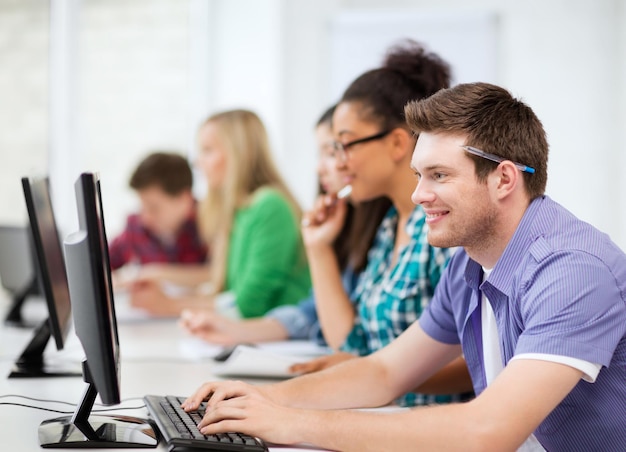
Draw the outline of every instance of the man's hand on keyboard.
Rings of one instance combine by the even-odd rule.
[[[183,409],[190,411],[196,410],[202,401],[208,400],[205,414],[198,427],[203,434],[212,434],[235,431],[262,438],[271,442],[283,444],[290,444],[298,441],[293,435],[297,423],[305,421],[306,417],[305,411],[277,405],[263,392],[261,388],[237,381],[207,382],[182,404]]]

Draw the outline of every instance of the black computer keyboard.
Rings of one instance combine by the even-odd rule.
[[[198,430],[197,425],[200,421],[204,413],[204,403],[198,411],[187,413],[180,406],[186,397],[148,395],[143,398],[147,408],[158,427],[171,452],[179,449],[191,450],[193,449],[215,451],[233,451],[268,452],[267,447],[258,439],[249,435],[238,433],[225,433],[214,435],[204,435]]]

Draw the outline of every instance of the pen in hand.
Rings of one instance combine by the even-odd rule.
[[[337,192],[337,199],[344,199],[350,196],[350,195],[352,191],[352,185],[347,185],[345,186]]]
[[[337,192],[334,198],[330,197],[326,197],[325,204],[327,208],[334,206],[339,199],[345,199],[349,197],[352,191],[352,185],[346,185],[341,189]],[[303,218],[301,223],[304,228],[309,226],[322,224],[320,222],[316,222],[310,217]]]

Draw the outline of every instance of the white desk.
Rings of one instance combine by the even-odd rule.
[[[166,395],[188,395],[202,383],[212,379],[210,362],[200,362],[181,358],[180,347],[184,334],[172,319],[118,324],[122,360],[121,367],[121,399],[140,398],[147,394]],[[32,330],[11,328],[0,325],[0,395],[15,394],[38,398],[57,400],[76,403],[83,394],[85,384],[80,377],[24,379],[7,379],[8,374],[15,358],[23,349],[32,334]],[[63,415],[22,407],[0,405],[0,451],[31,452],[40,450],[37,433],[38,426],[44,420]],[[79,364],[82,358],[82,348],[76,336],[70,333],[66,349],[58,353],[51,340],[46,351],[48,357]],[[46,404],[24,400],[10,399],[15,402],[72,411],[74,407]],[[147,410],[142,409],[133,411],[125,410],[119,412],[130,416],[147,417]],[[139,400],[126,402],[123,406],[137,406],[143,403]],[[299,449],[287,447],[270,448],[284,452]],[[5,305],[0,294],[0,312],[4,311]],[[167,450],[161,443],[156,450]],[[138,450],[134,449],[115,449],[120,450]],[[1,398],[0,402],[9,401]]]

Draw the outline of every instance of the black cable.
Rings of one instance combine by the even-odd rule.
[[[62,414],[73,414],[72,412],[66,411],[57,410],[43,407],[40,407],[23,404],[10,402],[0,402],[0,405],[4,405],[15,406],[30,408],[46,411],[51,412]]]
[[[6,395],[0,395],[0,399],[9,398],[20,398],[33,401],[47,403],[53,403],[74,406],[78,404],[69,402],[56,400],[34,398],[32,397],[14,394],[8,394]],[[63,414],[74,414],[70,411],[64,411],[48,408],[12,402],[0,402],[0,405],[4,405],[19,406],[53,412]],[[92,410],[92,412],[102,412],[122,410],[132,410],[145,408],[145,404],[133,407],[123,407],[103,408]],[[143,400],[139,397],[120,400],[120,404],[133,400]],[[95,403],[94,405],[101,406],[106,406],[102,404]]]
[[[16,406],[35,409],[40,410],[62,414],[74,414],[74,411],[65,411],[31,405],[24,404],[12,402],[0,402],[0,405]],[[105,412],[123,410],[132,410],[145,408],[145,404],[137,407],[123,407],[103,409],[97,409],[90,411],[93,413]]]
[[[0,399],[13,397],[17,398],[21,398],[33,401],[39,402],[50,403],[54,403],[65,404],[74,406],[77,404],[70,402],[48,399],[42,399],[16,394],[6,394],[4,395],[0,395]],[[144,400],[140,397],[132,397],[134,398],[121,399],[120,404],[125,403],[129,401],[140,400]],[[99,403],[94,403],[94,405],[103,406],[107,406]]]

